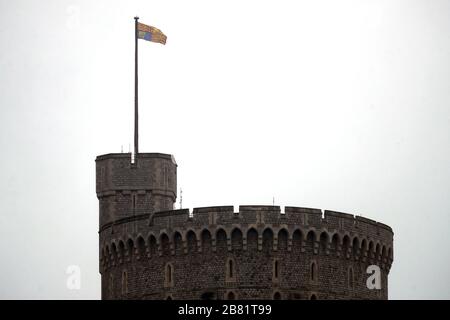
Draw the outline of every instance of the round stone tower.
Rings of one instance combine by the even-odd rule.
[[[97,193],[100,203],[100,271],[102,278],[102,299],[388,299],[388,276],[393,259],[393,232],[389,226],[366,218],[338,212],[307,208],[285,207],[283,212],[279,206],[240,206],[238,211],[231,206],[196,208],[190,213],[188,209],[173,210],[176,194],[176,164],[172,156],[158,153],[139,154],[136,163],[131,163],[131,154],[110,154],[97,157]]]

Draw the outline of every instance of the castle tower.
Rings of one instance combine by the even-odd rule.
[[[134,163],[131,162],[131,153],[113,153],[104,155],[98,156],[96,160],[96,191],[99,202],[100,228],[105,225],[124,218],[129,218],[145,214],[149,214],[160,211],[172,210],[177,196],[177,165],[172,155],[157,153],[140,153]]]
[[[311,208],[250,205],[239,206],[238,211],[232,206],[223,206],[199,208],[174,210],[177,193],[177,165],[172,155],[156,153],[141,153],[133,164],[129,153],[99,155],[96,160],[96,189],[99,202],[99,270],[101,275],[102,299],[347,299],[388,299],[388,277],[393,260],[393,230],[385,224],[363,217],[345,213]],[[378,285],[371,287],[367,284],[370,276],[374,276]]]

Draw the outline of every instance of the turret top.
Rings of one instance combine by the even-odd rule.
[[[145,159],[152,158],[167,159],[172,160],[172,162],[176,165],[175,157],[171,154],[157,153],[139,153],[137,157],[138,159],[147,158]],[[96,161],[114,158],[129,158],[131,161],[131,153],[107,153],[109,154],[105,154],[97,156]]]

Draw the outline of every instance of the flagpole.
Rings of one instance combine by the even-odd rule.
[[[138,150],[138,21],[139,17],[135,16],[137,17],[134,17],[135,21],[135,117],[134,122],[135,120],[134,129],[134,156],[135,160],[137,158]]]

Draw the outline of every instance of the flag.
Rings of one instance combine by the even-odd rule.
[[[167,37],[158,29],[154,27],[143,24],[138,22],[137,24],[138,32],[138,38],[143,39],[149,41],[160,43],[164,45],[165,45]]]

